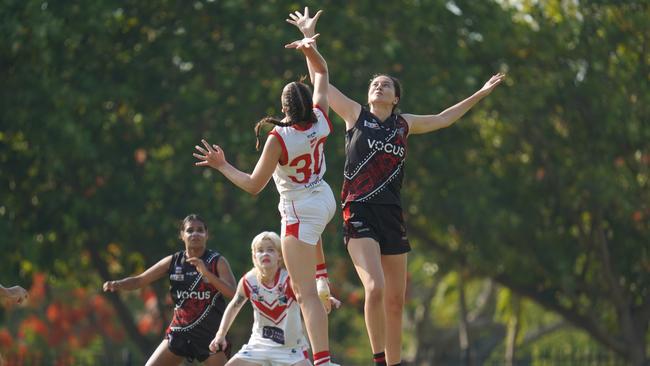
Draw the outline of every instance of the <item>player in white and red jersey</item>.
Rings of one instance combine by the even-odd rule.
[[[272,365],[293,365],[300,366],[311,365],[307,353],[308,344],[303,332],[300,310],[293,291],[289,274],[283,267],[280,238],[275,232],[262,232],[253,239],[251,246],[254,268],[247,273],[239,282],[235,296],[227,307],[218,330],[209,347],[213,352],[227,348],[228,344],[225,337],[234,320],[246,301],[250,299],[254,312],[254,322],[250,339],[229,362],[227,366]],[[328,364],[324,361],[315,365]]]
[[[280,196],[279,209],[282,219],[281,238],[285,264],[292,279],[292,287],[297,295],[314,355],[314,364],[319,365],[328,365],[330,360],[326,309],[321,302],[314,279],[316,274],[318,246],[322,232],[335,213],[336,203],[330,187],[322,178],[325,172],[324,143],[332,128],[327,116],[329,105],[327,97],[328,77],[327,65],[324,59],[312,46],[316,36],[289,43],[286,47],[301,50],[314,70],[314,92],[312,97],[309,87],[301,82],[291,82],[284,87],[281,99],[284,116],[281,120],[270,117],[263,118],[256,126],[259,147],[260,127],[267,122],[276,125],[268,137],[259,161],[251,174],[244,173],[226,161],[223,150],[217,145],[212,145],[202,139],[203,146],[196,146],[198,152],[193,155],[200,160],[196,165],[211,167],[219,171],[237,186],[252,194],[258,194],[273,176]]]
[[[291,236],[298,238],[302,241],[311,244],[317,243],[323,230],[334,214],[336,204],[331,188],[323,179],[326,168],[324,148],[327,137],[331,131],[331,123],[326,114],[318,104],[311,111],[311,117],[314,121],[304,125],[277,126],[269,133],[280,142],[282,150],[279,162],[273,173],[273,178],[280,195],[280,200],[278,208],[282,216],[282,237]],[[307,98],[306,84],[292,83],[287,87],[299,89]]]

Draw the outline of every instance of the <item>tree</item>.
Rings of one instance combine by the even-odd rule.
[[[475,274],[488,276],[519,294],[532,299],[587,332],[599,342],[636,365],[647,363],[648,323],[650,316],[650,279],[648,275],[648,164],[648,95],[647,75],[648,53],[642,25],[647,21],[647,6],[637,2],[566,3],[527,4],[521,12],[510,10],[513,22],[505,24],[503,18],[490,16],[495,10],[487,6],[455,2],[467,18],[467,34],[483,35],[469,50],[452,52],[461,58],[486,59],[509,70],[509,87],[499,90],[479,107],[462,126],[442,132],[433,139],[438,147],[433,153],[428,146],[411,152],[419,166],[411,169],[410,200],[419,204],[412,211],[411,223],[427,233],[421,239],[435,248],[442,262],[466,263]],[[468,77],[475,78],[476,73],[469,69]],[[434,170],[437,175],[432,179],[426,179]],[[509,34],[497,41],[498,34]],[[425,195],[433,196],[424,202]]]
[[[328,61],[333,83],[356,100],[364,101],[368,78],[379,71],[400,76],[406,89],[402,109],[414,113],[436,113],[477,89],[494,71],[508,71],[508,81],[453,128],[428,136],[412,136],[403,195],[415,251],[410,255],[414,264],[432,249],[446,272],[469,270],[467,279],[487,277],[560,315],[636,365],[645,362],[650,313],[648,171],[650,162],[648,114],[648,49],[644,29],[648,19],[646,3],[602,1],[596,3],[557,1],[518,3],[432,0],[381,3],[360,1],[341,6],[333,1],[320,4],[326,11],[319,25],[319,47]],[[257,197],[248,197],[213,173],[193,167],[191,152],[202,136],[223,145],[229,159],[246,170],[257,160],[252,126],[262,115],[280,114],[279,96],[282,85],[307,72],[302,57],[281,47],[299,34],[283,21],[296,4],[277,0],[251,7],[243,1],[158,2],[154,5],[127,0],[118,7],[106,1],[66,4],[7,0],[0,9],[4,37],[0,47],[0,165],[0,231],[7,282],[28,284],[34,272],[47,272],[52,280],[77,279],[79,287],[99,288],[100,281],[137,272],[180,247],[175,223],[191,211],[204,215],[213,236],[211,244],[227,256],[238,274],[249,267],[248,243],[258,231],[277,228],[276,195],[270,187]],[[108,296],[128,332],[146,355],[160,338],[139,332],[123,296]],[[328,140],[328,181],[338,191],[343,161],[343,124],[335,117],[336,135]],[[333,340],[364,334],[356,308],[333,315]],[[326,251],[334,263],[343,254],[338,217],[325,233]],[[353,281],[339,285],[346,296],[355,294]],[[156,289],[161,305],[165,294],[162,283]],[[335,341],[332,348],[358,353]]]

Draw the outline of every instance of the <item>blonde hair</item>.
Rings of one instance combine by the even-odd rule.
[[[262,281],[261,269],[258,267],[258,263],[255,259],[255,254],[256,246],[266,240],[271,242],[278,253],[280,261],[279,266],[280,268],[284,268],[284,264],[282,256],[281,240],[279,235],[277,233],[269,231],[264,231],[255,236],[251,244],[251,251],[254,268],[256,276],[259,281]]]

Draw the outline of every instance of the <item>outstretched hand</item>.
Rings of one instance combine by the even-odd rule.
[[[108,281],[103,284],[103,291],[106,292],[115,292],[119,290],[121,286],[120,287],[121,283],[118,281]]]
[[[481,93],[485,95],[489,95],[497,85],[499,85],[504,79],[506,75],[502,73],[498,73],[494,75],[483,85],[483,87],[478,91]]]
[[[302,32],[305,37],[312,37],[315,33],[315,29],[317,22],[323,11],[319,10],[311,19],[309,16],[309,10],[306,6],[302,14],[298,11],[289,14],[290,19],[286,19],[287,22],[294,25]]]
[[[222,149],[217,145],[211,145],[204,139],[200,140],[204,146],[204,147],[197,145],[194,147],[202,154],[194,153],[193,152],[193,156],[200,160],[194,164],[197,166],[209,166],[215,169],[217,169],[222,166],[226,163],[225,155]]]
[[[24,302],[28,297],[28,293],[25,289],[20,286],[13,286],[9,288],[4,289],[6,290],[7,297],[12,301],[18,304],[20,304]]]
[[[308,48],[312,47],[312,44],[315,44],[316,40],[320,34],[315,34],[314,36],[310,37],[306,37],[300,40],[295,41],[285,45],[285,48],[292,48],[299,49]]]

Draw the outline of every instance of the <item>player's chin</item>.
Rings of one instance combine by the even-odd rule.
[[[195,249],[201,249],[206,247],[206,245],[205,241],[202,241],[199,240],[195,241],[190,241],[189,246],[190,248]]]

